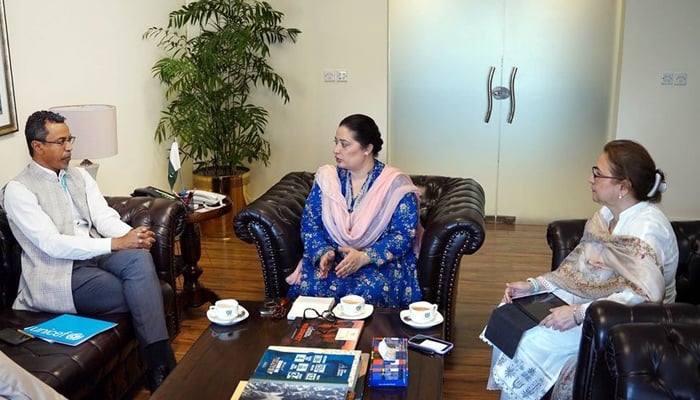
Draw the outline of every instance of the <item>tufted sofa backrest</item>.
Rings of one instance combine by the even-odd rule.
[[[21,274],[21,248],[14,237],[10,229],[6,214],[0,207],[0,309],[10,308],[15,299],[19,283],[19,279]]]

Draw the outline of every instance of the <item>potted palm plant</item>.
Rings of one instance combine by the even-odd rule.
[[[268,112],[262,107],[250,103],[249,96],[254,87],[265,88],[282,98],[285,103],[290,99],[282,77],[267,63],[272,46],[281,44],[288,40],[295,42],[300,30],[282,26],[283,13],[272,8],[267,2],[255,0],[197,0],[189,3],[170,13],[167,27],[152,27],[145,32],[144,38],[153,38],[166,55],[155,63],[152,69],[154,75],[166,88],[166,105],[156,129],[155,136],[160,143],[177,139],[182,154],[194,162],[195,187],[231,195],[235,212],[245,204],[242,189],[242,174],[248,170],[247,165],[256,160],[268,165],[270,154],[270,144],[263,136],[267,122]],[[201,187],[203,181],[212,182],[209,188]],[[236,188],[241,188],[239,193],[229,193]]]

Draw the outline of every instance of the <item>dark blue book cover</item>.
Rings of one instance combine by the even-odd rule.
[[[342,388],[346,392],[354,387],[358,372],[361,353],[359,350],[351,350],[329,349],[282,346],[270,346],[263,354],[250,380],[272,380],[317,386],[334,387]]]
[[[33,326],[27,327],[23,329],[24,332],[34,337],[42,339],[46,341],[76,346],[90,338],[117,325],[117,323],[69,314],[64,314]]]

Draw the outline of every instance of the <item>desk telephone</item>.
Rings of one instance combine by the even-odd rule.
[[[178,197],[173,193],[162,190],[152,186],[146,186],[148,187],[134,189],[133,193],[131,195],[134,197],[155,197],[164,198],[172,200],[178,199]]]
[[[222,205],[222,201],[224,200],[225,196],[217,193],[200,190],[193,190],[192,199],[193,204],[200,204],[211,207],[218,206]]]
[[[200,190],[184,191],[181,198],[187,202],[190,197],[191,192],[191,202],[197,205],[202,205],[210,207],[220,206],[225,197],[224,195],[212,192]],[[175,200],[180,198],[173,193],[151,186],[147,186],[147,187],[135,189],[131,196],[139,196],[160,197]]]

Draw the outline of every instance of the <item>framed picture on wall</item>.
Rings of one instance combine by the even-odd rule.
[[[17,119],[10,56],[5,13],[4,0],[0,0],[0,59],[2,64],[0,67],[0,135],[11,133],[18,130]]]

